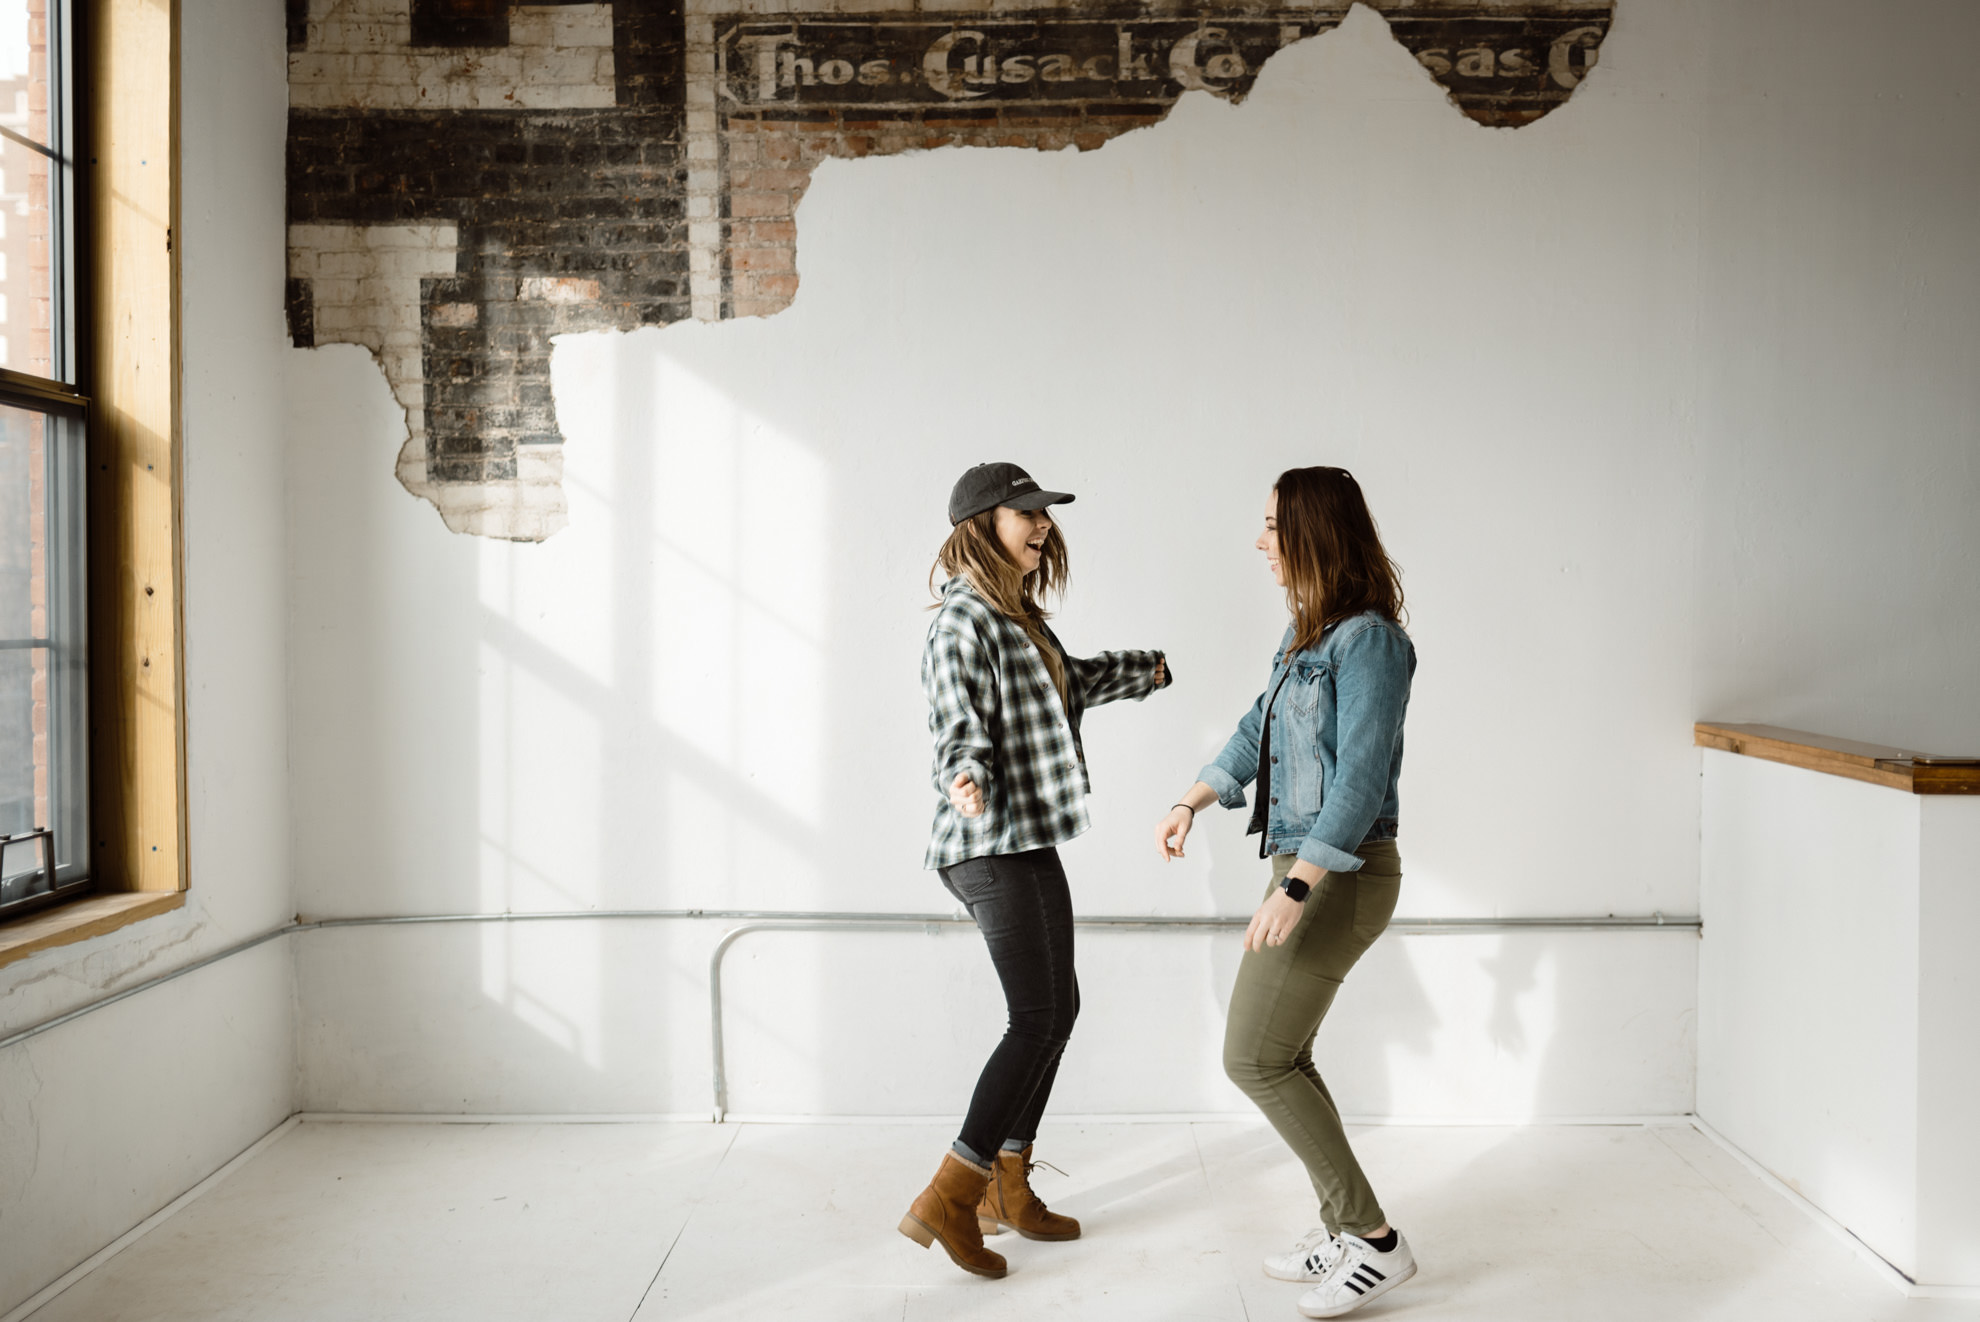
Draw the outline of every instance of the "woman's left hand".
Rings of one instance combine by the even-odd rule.
[[[1159,658],[1154,678],[1155,687],[1159,688],[1166,682],[1166,658]]]
[[[1294,900],[1282,889],[1275,889],[1256,911],[1245,933],[1244,948],[1247,952],[1263,952],[1266,946],[1278,946],[1284,943],[1298,922],[1304,907],[1302,903]]]

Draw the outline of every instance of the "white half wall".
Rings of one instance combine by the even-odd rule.
[[[1980,797],[1932,798],[1921,803],[1920,909],[1919,1114],[1919,1270],[1922,1279],[1980,1287],[1980,1132],[1974,1124],[1974,1099],[1980,1096],[1980,963],[1976,963],[1973,938],[1980,933]]]
[[[1697,1113],[1766,1168],[1833,1216],[1902,1271],[1917,1272],[1917,1159],[1919,1150],[1919,798],[1905,792],[1714,750],[1706,750],[1702,883],[1708,927],[1700,951]]]
[[[181,7],[183,384],[188,826],[192,884],[184,908],[81,944],[44,951],[0,970],[0,1037],[282,925],[290,914],[286,717],[287,613],[282,383],[284,28],[279,5],[199,3]],[[0,1052],[0,1314],[4,1313],[206,1176],[294,1111],[295,1073],[292,964],[286,939],[193,974]]]
[[[1980,1087],[1980,978],[1974,971],[1973,947],[1980,919],[1980,798],[1923,796],[1714,750],[1705,753],[1702,877],[1705,936],[1700,947],[1698,1113],[1717,1130],[1913,1280],[1927,1287],[1980,1288],[1980,1142],[1972,1133],[1974,1091]]]

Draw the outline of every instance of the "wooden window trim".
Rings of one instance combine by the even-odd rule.
[[[42,949],[95,936],[181,906],[189,880],[184,725],[180,278],[178,246],[178,5],[136,0],[77,0],[79,36],[78,300],[85,312],[78,345],[80,385],[90,399],[88,516],[92,895],[0,924],[0,966]]]
[[[131,892],[90,895],[0,924],[0,968],[41,951],[101,936],[133,923],[182,907],[186,898],[183,892]]]
[[[91,162],[86,249],[91,280],[86,387],[92,399],[90,446],[92,864],[99,892],[170,892],[186,888],[181,496],[179,265],[173,237],[177,227],[176,3],[165,8],[143,0],[88,0],[87,140]]]

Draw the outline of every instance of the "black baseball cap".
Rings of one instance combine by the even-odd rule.
[[[977,465],[966,472],[956,483],[951,494],[948,511],[952,526],[986,510],[1001,506],[1022,510],[1038,510],[1054,504],[1071,502],[1076,498],[1072,494],[1044,490],[1021,468],[1009,462],[994,462]]]

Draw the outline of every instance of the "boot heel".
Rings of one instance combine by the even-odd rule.
[[[930,1247],[935,1237],[933,1231],[917,1218],[911,1214],[903,1217],[898,1228],[900,1232],[924,1248]]]
[[[992,1236],[1002,1233],[1004,1227],[1000,1222],[990,1219],[979,1217],[978,1221],[980,1232],[985,1236]]]

